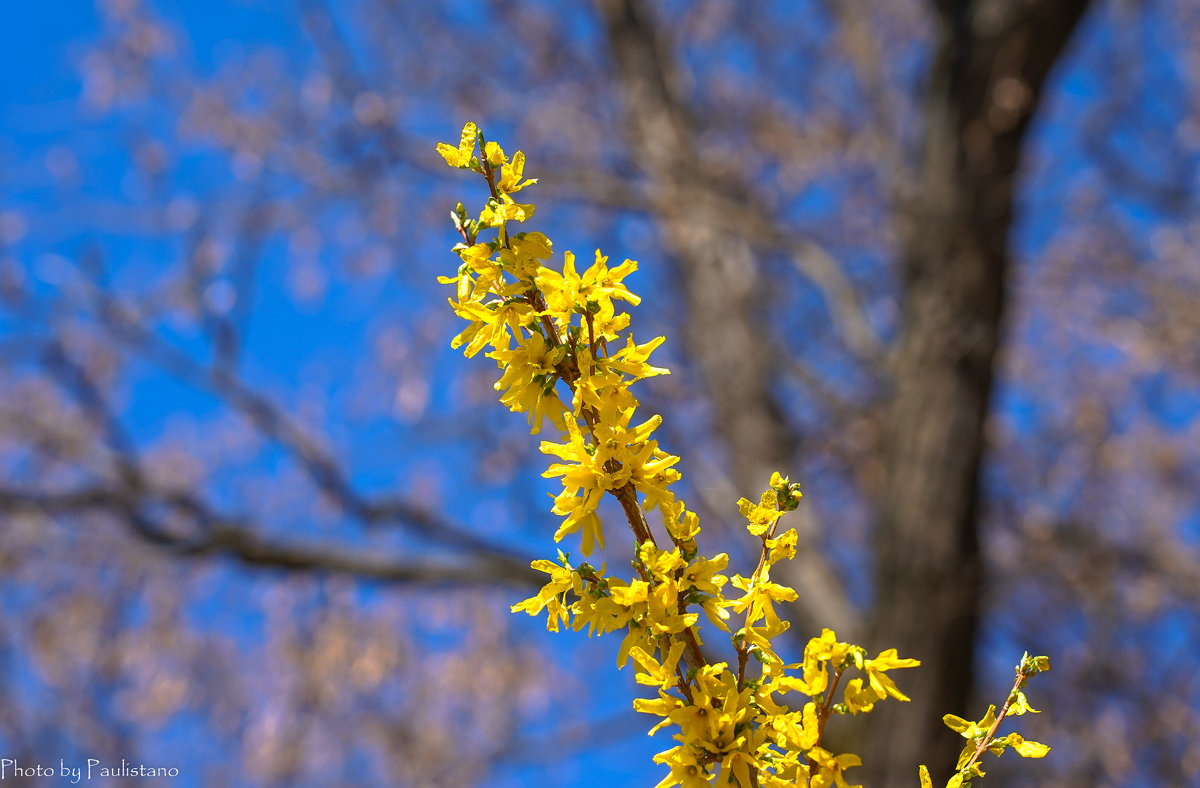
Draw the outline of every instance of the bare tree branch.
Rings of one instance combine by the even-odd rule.
[[[115,490],[109,486],[93,486],[60,493],[41,492],[5,487],[0,488],[0,510],[12,514],[37,513],[55,517],[101,512],[115,516],[139,538],[176,556],[187,558],[222,557],[234,559],[253,567],[329,573],[399,584],[511,585],[540,588],[545,578],[526,562],[507,554],[468,553],[463,560],[451,561],[422,558],[416,561],[365,550],[352,550],[328,544],[270,540],[260,536],[248,523],[217,514],[191,495],[182,493],[138,494],[129,490]],[[183,534],[177,524],[167,525],[153,518],[147,511],[155,508],[183,515],[196,527]]]
[[[243,385],[220,366],[205,372],[195,361],[127,321],[121,324],[125,338],[136,337],[140,348],[191,381],[205,385],[250,417],[258,426],[300,457],[311,477],[351,515],[368,525],[397,522],[434,543],[449,547],[466,559],[457,563],[405,563],[397,558],[274,542],[261,537],[249,523],[219,514],[193,493],[156,490],[143,473],[136,448],[87,372],[69,359],[58,342],[51,340],[45,353],[47,368],[56,373],[103,435],[117,465],[119,482],[59,494],[13,488],[0,490],[0,507],[31,508],[58,514],[100,508],[120,517],[139,538],[183,556],[230,555],[250,565],[338,572],[394,582],[536,583],[540,575],[529,568],[529,559],[507,547],[489,542],[451,522],[443,514],[397,497],[368,501],[354,491],[335,462],[267,400]],[[186,535],[157,521],[148,512],[156,509],[184,516],[189,527]],[[105,313],[112,313],[112,303],[105,303]]]

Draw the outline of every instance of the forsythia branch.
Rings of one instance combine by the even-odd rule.
[[[985,751],[990,751],[999,758],[1009,746],[1022,757],[1041,758],[1049,752],[1049,747],[1038,742],[1024,739],[1020,734],[1012,733],[1004,737],[997,737],[997,732],[1006,717],[1039,712],[1028,704],[1024,691],[1028,679],[1037,674],[1051,670],[1049,658],[1044,656],[1032,657],[1026,652],[1017,666],[1014,683],[999,713],[995,714],[995,706],[990,706],[981,721],[971,722],[951,714],[944,715],[944,723],[950,728],[961,734],[967,741],[960,755],[956,771],[947,784],[947,788],[969,788],[972,777],[983,777],[986,773],[979,767],[979,760]],[[919,772],[922,788],[933,788],[926,766],[921,766]]]
[[[797,599],[796,590],[770,581],[771,567],[796,556],[797,530],[778,531],[782,516],[798,507],[800,487],[776,472],[757,503],[742,498],[738,504],[748,532],[762,543],[758,563],[749,576],[725,574],[730,559],[724,552],[707,558],[699,550],[700,519],[671,488],[680,479],[679,458],[662,449],[653,435],[663,418],[634,419],[639,403],[630,390],[637,381],[670,372],[648,362],[664,336],[638,345],[630,332],[631,316],[617,307],[641,303],[624,281],[639,265],[630,259],[611,269],[599,249],[587,270],[577,270],[575,254],[566,251],[557,270],[544,265],[552,256],[552,242],[541,233],[512,230],[533,217],[536,207],[512,196],[537,181],[524,178],[525,156],[520,150],[511,157],[468,122],[456,144],[437,145],[447,164],[482,176],[490,196],[475,218],[459,202],[450,217],[462,241],[453,248],[462,262],[456,276],[438,278],[456,289],[449,306],[469,324],[451,343],[471,358],[482,351],[498,364],[500,402],[527,417],[533,435],[549,427],[556,437],[541,442],[539,450],[553,458],[543,476],[559,478],[563,486],[551,511],[563,518],[554,541],[579,533],[584,562],[574,565],[561,549],[556,560],[534,560],[532,567],[550,577],[538,594],[511,607],[532,615],[546,614],[547,627],[623,634],[617,657],[618,668],[633,660],[637,683],[657,689],[657,698],[634,700],[634,709],[658,717],[650,733],[671,725],[677,744],[654,757],[670,770],[656,788],[737,784],[741,788],[799,786],[847,788],[844,771],[861,763],[856,754],[833,754],[821,746],[826,723],[833,714],[858,714],[889,697],[906,700],[886,671],[919,665],[888,648],[872,660],[861,646],[840,642],[829,628],[808,642],[801,662],[784,664],[774,642],[789,626],[774,606]],[[585,561],[606,539],[597,508],[606,494],[618,500],[633,536],[632,577],[626,579]],[[737,664],[706,662],[698,625],[701,611],[713,627],[727,633]],[[648,513],[655,513],[668,540],[656,540]],[[737,631],[731,630],[731,613],[741,614]],[[851,669],[862,675],[841,683]],[[752,657],[761,667],[749,672]]]

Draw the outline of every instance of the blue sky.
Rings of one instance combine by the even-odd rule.
[[[10,4],[0,34],[0,209],[27,216],[28,229],[11,251],[45,294],[63,283],[62,265],[98,245],[104,249],[122,286],[134,289],[153,282],[164,259],[178,253],[178,237],[112,231],[95,205],[113,211],[156,201],[158,194],[125,176],[134,150],[129,131],[140,118],[99,116],[80,109],[79,65],[97,31],[98,16],[89,2],[58,0],[36,4]],[[284,238],[268,238],[261,251],[240,372],[296,413],[315,408],[363,491],[388,490],[425,477],[436,494],[444,494],[474,447],[435,439],[436,457],[409,449],[432,436],[378,407],[356,414],[361,390],[376,390],[361,354],[393,330],[417,348],[426,339],[446,343],[456,330],[450,322],[415,328],[405,317],[432,302],[427,290],[417,293],[407,278],[428,277],[436,259],[451,264],[449,227],[425,234],[411,260],[395,264],[396,275],[355,277],[329,275],[320,299],[295,298],[291,252]],[[1070,218],[1073,197],[1102,180],[1075,120],[1111,87],[1103,68],[1122,47],[1140,46],[1144,69],[1108,134],[1112,147],[1152,177],[1187,179],[1169,170],[1163,150],[1180,121],[1184,88],[1174,55],[1182,49],[1163,17],[1149,12],[1134,35],[1114,35],[1115,13],[1104,3],[1079,35],[1031,137],[1013,238],[1023,275]],[[290,3],[178,0],[157,5],[185,33],[189,67],[207,77],[264,45],[282,50],[287,67],[300,69],[312,54],[297,36],[297,14]],[[647,785],[658,777],[649,755],[669,745],[668,739],[647,740],[627,724],[631,677],[595,671],[607,681],[592,688],[592,719],[618,721],[603,750],[582,749],[564,761],[501,763],[499,785],[528,785],[551,774],[557,785]],[[215,398],[142,364],[122,388],[124,425],[137,441],[151,443],[178,429],[204,429],[180,423],[181,412],[203,424],[222,409]],[[550,516],[533,509],[554,486],[536,479],[515,482],[518,495],[489,487],[468,516],[536,553],[544,546],[524,523],[547,524]],[[1131,419],[1150,411],[1169,429],[1189,425],[1200,412],[1198,393],[1165,372],[1131,382],[1133,394],[1123,405]],[[193,606],[196,628],[217,627],[248,643],[261,635],[262,618],[250,607],[233,612],[239,592],[272,582],[226,566],[218,576],[231,587]],[[474,402],[460,379],[468,362],[444,352],[432,362],[425,412],[452,421],[459,408],[491,406]],[[199,203],[229,188],[236,176],[201,145],[179,157],[172,186],[191,193]],[[183,715],[142,742],[142,754],[183,758],[199,741],[206,757],[221,757],[221,744],[195,716]],[[995,407],[1019,434],[1044,429],[1047,406],[1032,392],[1001,379]],[[520,637],[550,644],[563,661],[609,662],[614,648],[576,636],[554,641],[537,622],[520,620],[512,624]],[[1133,196],[1106,206],[1140,238],[1165,221],[1160,212]],[[421,117],[411,133],[453,139],[462,110],[442,105]],[[217,500],[236,506],[253,500],[258,490],[238,488],[239,467],[218,476]],[[162,331],[178,348],[202,358],[211,351],[206,337],[193,326]],[[837,207],[837,191],[815,187],[793,208],[811,217]],[[552,238],[587,238],[566,209],[544,211]],[[48,171],[68,150],[82,172],[75,188],[56,184]],[[253,456],[257,472],[291,472],[281,453],[267,448]],[[1136,293],[1110,293],[1109,309],[1137,311]],[[146,129],[153,135],[175,121],[149,110]],[[1103,344],[1079,351],[1094,354],[1096,367],[1112,363]],[[583,47],[594,32],[581,14],[576,45]],[[471,21],[474,5],[462,2],[448,12]],[[513,425],[497,405],[488,423]],[[345,528],[347,541],[366,543],[362,532]],[[1006,657],[988,668],[1003,674],[1012,662]],[[0,336],[15,329],[10,316],[3,315]],[[633,221],[623,225],[625,239],[639,236]],[[387,592],[364,583],[364,598]],[[194,774],[175,784],[200,785],[203,779]],[[726,55],[735,65],[748,56],[735,50]],[[325,248],[318,267],[332,265]],[[918,60],[902,66],[915,74]],[[447,189],[445,179],[428,187]],[[1037,335],[1034,322],[1022,329]]]

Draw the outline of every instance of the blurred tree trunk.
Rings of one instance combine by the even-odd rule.
[[[732,178],[714,175],[695,154],[696,123],[691,119],[665,31],[658,27],[653,10],[641,0],[597,0],[624,108],[630,155],[647,178],[647,196],[658,220],[664,243],[674,256],[688,315],[686,341],[713,410],[713,426],[726,448],[730,478],[739,495],[756,498],[767,485],[771,472],[785,467],[796,445],[771,390],[778,371],[762,312],[763,282],[759,279],[753,244],[774,231],[729,225],[731,209],[756,218],[762,225],[771,212],[756,203],[750,188]],[[801,549],[783,578],[801,594],[791,618],[800,633],[818,632],[821,625],[838,627],[838,633],[854,631],[856,615],[843,594],[837,577],[815,549]],[[809,517],[797,529],[811,543],[816,530]]]
[[[971,702],[975,637],[981,602],[982,564],[979,547],[979,487],[995,355],[1000,337],[1010,265],[1008,237],[1012,219],[1014,187],[1025,134],[1049,73],[1089,3],[1085,0],[1023,2],[938,2],[939,41],[928,83],[922,156],[914,202],[901,219],[902,324],[894,370],[894,398],[888,424],[887,479],[877,521],[876,601],[872,615],[870,647],[897,647],[901,655],[921,659],[921,669],[905,673],[902,684],[911,704],[881,704],[872,715],[864,750],[865,786],[914,786],[916,763],[928,763],[939,785],[953,766],[962,741],[940,723],[943,713],[976,714]]]
[[[749,461],[731,468],[732,481],[748,496],[755,486],[763,486],[776,466],[789,456],[789,440],[770,393],[770,353],[759,308],[761,294],[752,250],[741,234],[722,228],[720,198],[741,203],[748,199],[744,185],[716,181],[697,158],[693,138],[696,126],[689,114],[667,35],[658,28],[652,9],[640,0],[600,0],[599,4],[625,109],[630,154],[648,178],[649,199],[658,218],[666,246],[677,259],[689,317],[686,340],[712,401],[714,425],[724,439],[731,457]]]

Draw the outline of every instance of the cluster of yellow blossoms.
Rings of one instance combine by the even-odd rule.
[[[655,756],[670,772],[658,785],[708,786],[712,780],[750,786],[846,786],[843,771],[861,762],[855,754],[833,754],[820,745],[829,715],[865,712],[887,697],[906,700],[886,671],[918,665],[889,649],[870,659],[862,647],[840,642],[828,628],[807,643],[801,663],[785,664],[775,651],[772,640],[789,628],[774,606],[796,599],[796,591],[770,581],[771,567],[796,555],[796,530],[777,531],[782,514],[797,508],[800,487],[776,473],[758,503],[743,499],[738,503],[750,533],[762,542],[758,566],[747,576],[726,574],[728,555],[702,556],[697,549],[698,518],[670,488],[679,479],[678,458],[661,449],[653,435],[662,417],[637,421],[633,382],[669,372],[648,362],[663,337],[638,345],[627,332],[631,316],[618,310],[617,301],[634,307],[640,300],[623,282],[638,266],[632,259],[612,268],[598,250],[590,267],[580,273],[573,253],[565,252],[561,273],[542,264],[552,258],[552,242],[539,232],[512,232],[509,225],[531,219],[536,207],[512,196],[537,181],[524,178],[524,153],[511,157],[468,122],[457,145],[439,144],[438,150],[449,165],[481,174],[491,194],[477,218],[469,218],[460,202],[450,216],[462,240],[454,249],[462,261],[457,276],[438,279],[457,288],[449,304],[469,324],[451,343],[471,357],[486,349],[501,371],[495,387],[510,410],[526,414],[534,435],[551,425],[559,437],[542,442],[539,450],[554,458],[544,476],[562,479],[552,512],[563,517],[555,541],[578,532],[584,558],[606,543],[598,508],[606,493],[619,502],[634,536],[633,578],[623,579],[585,562],[573,566],[565,553],[532,564],[551,578],[537,595],[512,607],[532,615],[546,614],[548,628],[623,633],[617,665],[634,662],[638,683],[657,689],[657,698],[635,700],[635,709],[661,718],[651,732],[674,725],[679,744]],[[709,662],[698,629],[699,612],[731,638],[736,662]],[[657,512],[668,540],[656,540],[646,512]],[[847,680],[838,694],[843,675],[852,668],[861,675]],[[483,230],[496,230],[491,239],[480,239]],[[751,657],[760,667],[748,674]]]

